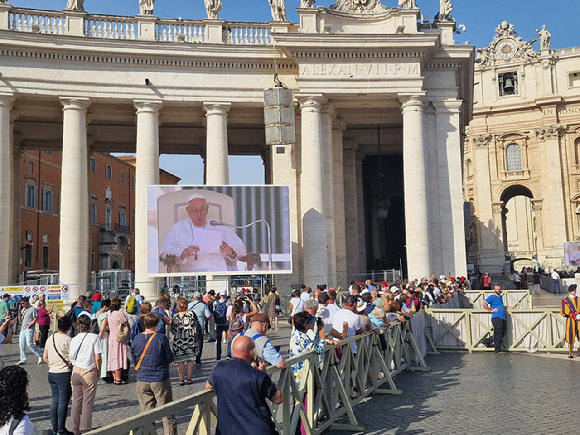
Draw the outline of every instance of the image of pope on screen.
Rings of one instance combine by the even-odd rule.
[[[186,209],[188,217],[173,224],[170,228],[160,249],[160,256],[174,258],[174,264],[179,265],[181,272],[204,272],[237,270],[237,261],[246,256],[246,246],[240,237],[221,222],[213,219],[208,219],[209,206],[205,197],[198,192],[188,196]]]

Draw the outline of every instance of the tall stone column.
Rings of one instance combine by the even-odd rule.
[[[547,204],[542,213],[544,223],[551,230],[546,235],[544,242],[545,248],[552,251],[551,255],[556,256],[562,256],[561,252],[563,244],[567,241],[566,222],[567,213],[564,201],[564,187],[565,183],[562,177],[562,163],[561,146],[560,141],[566,130],[565,126],[558,124],[548,125],[535,130],[536,137],[545,154],[543,162],[548,170],[546,171],[547,177],[544,187],[548,193],[546,200]]]
[[[89,272],[89,186],[87,134],[87,111],[90,103],[88,98],[60,98],[63,106],[63,142],[61,188],[61,207],[59,253],[59,281],[63,284],[70,285],[70,298],[73,299],[84,292]]]
[[[327,247],[326,251],[327,255],[327,271],[328,277],[325,282],[329,282],[331,285],[336,286],[336,252],[335,237],[336,233],[335,229],[334,202],[334,171],[338,169],[333,166],[334,162],[333,137],[333,123],[337,115],[337,111],[332,103],[328,102],[322,105],[321,112],[321,122],[322,144],[323,182],[325,221],[326,237]]]
[[[345,210],[345,230],[346,268],[349,273],[358,273],[362,271],[359,266],[359,242],[358,238],[359,230],[359,214],[362,210],[358,209],[357,192],[357,160],[358,144],[352,140],[343,142],[344,151],[343,154],[343,183],[344,187],[343,191],[344,205],[348,204],[348,210]]]
[[[341,119],[335,119],[332,125],[332,136],[333,158],[332,170],[333,176],[333,204],[334,232],[336,265],[336,271],[338,276],[344,276],[348,272],[347,267],[346,240],[346,228],[345,219],[346,213],[345,206],[344,171],[343,133],[346,128],[346,123]]]
[[[364,199],[363,161],[366,155],[361,151],[356,152],[356,172],[355,176],[356,184],[356,205],[358,216],[357,222],[358,230],[358,273],[365,273],[367,270],[367,249],[366,251],[367,242],[366,231],[367,233],[366,225]]]
[[[11,249],[9,249],[13,244],[14,231],[13,230],[12,213],[13,209],[11,185],[12,181],[12,171],[13,153],[12,134],[11,111],[14,100],[11,95],[1,95],[0,98],[0,246],[4,247],[0,251],[0,283],[4,285],[12,283],[11,271],[12,257]]]
[[[301,265],[299,260],[301,257],[301,252],[299,248],[300,232],[300,217],[298,204],[299,190],[298,184],[297,165],[296,163],[299,159],[300,135],[297,133],[297,140],[296,145],[277,146],[270,149],[269,155],[271,159],[270,165],[271,175],[270,180],[273,185],[289,186],[290,230],[290,235],[293,270],[292,274],[287,281],[292,282],[301,282]],[[300,119],[298,117],[296,127],[298,133]]]
[[[403,124],[403,147],[405,204],[408,211],[411,207],[414,211],[412,217],[406,212],[406,247],[408,274],[409,280],[431,275],[431,267],[429,243],[429,216],[426,179],[425,142],[424,124],[425,120],[425,98],[419,95],[403,96],[398,96],[402,104]]]
[[[300,190],[301,196],[300,201],[301,211],[303,255],[305,280],[311,285],[326,281],[328,275],[326,231],[325,224],[324,195],[323,189],[324,183],[324,177],[322,123],[321,107],[327,100],[322,96],[308,96],[299,99],[301,107],[301,165]]]
[[[20,146],[22,139],[22,135],[13,131],[13,137],[12,141],[13,145],[11,190],[12,196],[12,230],[13,234],[12,239],[12,256],[9,277],[11,283],[20,282],[19,275],[20,271],[21,245],[22,230],[21,217],[21,207],[20,162],[21,155]]]
[[[462,178],[461,141],[460,134],[461,130],[460,119],[460,113],[462,101],[455,100],[433,101],[436,112],[439,174],[439,193],[440,211],[439,218],[441,230],[442,248],[441,254],[443,267],[442,274],[450,273],[454,276],[467,276],[465,237],[464,203]],[[435,220],[433,213],[430,219]]]
[[[158,293],[155,283],[155,279],[147,276],[148,251],[147,234],[148,229],[147,216],[147,186],[159,184],[159,113],[163,103],[157,101],[135,101],[134,105],[136,109],[137,121],[136,149],[135,224],[135,286],[139,288],[146,301],[154,301]],[[157,257],[157,252],[153,252],[152,256]]]
[[[207,135],[205,167],[206,181],[206,185],[229,185],[229,179],[228,147],[227,128],[227,116],[231,103],[204,103],[203,107],[206,113],[207,126],[206,127]]]

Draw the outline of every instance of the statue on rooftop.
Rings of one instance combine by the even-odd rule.
[[[408,9],[417,8],[416,1],[417,0],[399,0],[398,2],[399,6],[403,9]]]
[[[453,8],[451,0],[440,0],[440,10],[438,14],[438,19],[441,20],[446,20],[450,19],[451,15],[450,15]]]
[[[216,19],[218,18],[218,14],[222,9],[222,1],[220,0],[204,0],[206,11],[209,19]]]
[[[286,21],[286,15],[285,0],[268,0],[271,7],[271,11],[273,20],[276,21]]]
[[[339,12],[362,14],[368,14],[383,13],[388,11],[388,8],[382,4],[380,0],[338,0],[335,4],[330,6],[330,9]]]
[[[65,10],[76,11],[85,11],[84,6],[84,0],[68,0]]]
[[[143,15],[153,15],[154,8],[154,4],[155,0],[139,0],[139,4],[140,14]]]
[[[310,8],[314,7],[315,0],[301,0],[301,3],[300,7],[303,8]]]
[[[541,51],[550,50],[550,47],[551,33],[547,30],[546,25],[543,25],[541,29],[541,30],[536,29],[536,33],[540,36],[540,39]]]

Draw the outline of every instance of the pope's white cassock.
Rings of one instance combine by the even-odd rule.
[[[237,259],[246,255],[246,248],[242,240],[232,231],[228,227],[218,226],[211,226],[208,222],[202,227],[195,227],[189,217],[172,225],[162,245],[160,254],[164,256],[175,255],[177,264],[183,272],[215,272],[233,270],[237,270],[236,263]],[[181,260],[181,253],[191,245],[196,245],[200,247],[199,254]],[[223,240],[235,251],[235,256],[231,258],[219,251],[219,246]]]

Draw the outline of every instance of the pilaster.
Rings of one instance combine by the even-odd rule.
[[[338,276],[344,276],[348,272],[347,265],[346,240],[345,209],[344,163],[343,133],[346,128],[346,124],[344,120],[340,119],[335,119],[332,124],[332,136],[333,158],[332,170],[333,178],[333,207],[335,251],[336,272]]]

